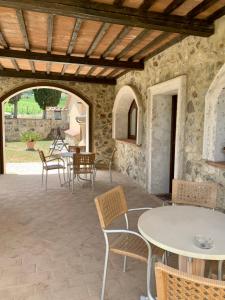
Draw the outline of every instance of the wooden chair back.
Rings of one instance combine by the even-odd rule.
[[[42,163],[46,163],[46,159],[43,151],[38,149],[38,151],[40,158],[42,162]]]
[[[71,146],[71,145],[68,147],[70,153],[71,152],[75,152],[76,153],[80,151],[80,147],[76,146]],[[78,149],[79,149],[79,150],[78,151]]]
[[[178,204],[184,204],[191,205],[200,206],[208,208],[215,208],[216,206],[217,194],[217,188],[216,184],[207,182],[193,182],[181,180],[173,180],[172,187],[172,202]]]
[[[115,219],[120,216],[124,214],[128,211],[126,199],[124,191],[122,187],[118,186],[100,195],[95,198],[95,202],[97,210],[98,215],[102,229],[104,229],[108,227],[113,221]]]
[[[93,167],[94,167],[95,161],[95,153],[86,154],[82,154],[74,153],[73,158],[73,168],[75,172],[78,171],[86,169],[89,170]]]
[[[179,299],[186,300],[197,299],[206,300],[210,299],[223,300],[225,299],[225,282],[223,281],[214,280],[185,273],[178,270],[162,264],[163,263],[157,263],[155,267],[156,280],[157,296],[157,300],[172,300]]]

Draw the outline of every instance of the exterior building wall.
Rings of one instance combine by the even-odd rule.
[[[30,131],[34,131],[40,134],[41,138],[46,139],[50,138],[54,138],[54,134],[55,134],[53,129],[55,129],[59,127],[64,130],[69,128],[68,127],[69,123],[62,120],[40,119],[33,119],[19,118],[17,119],[5,119],[5,138],[6,142],[15,141],[21,141],[21,135],[23,132]]]
[[[148,152],[148,141],[147,137],[148,119],[148,115],[147,108],[150,97],[149,93],[149,88],[159,83],[167,81],[182,75],[186,75],[187,79],[186,97],[185,128],[184,141],[183,178],[188,180],[199,181],[208,180],[218,183],[219,189],[218,205],[225,207],[225,171],[208,165],[202,157],[204,122],[205,97],[212,81],[225,62],[224,50],[225,48],[225,17],[216,21],[216,27],[215,34],[208,38],[192,37],[188,37],[181,42],[169,48],[163,52],[148,60],[143,71],[133,71],[126,74],[117,81],[116,93],[125,85],[131,85],[136,88],[141,96],[143,107],[143,133],[141,146],[130,144],[123,141],[116,141],[117,153],[115,157],[115,164],[117,169],[130,176],[141,185],[147,189],[147,182],[148,168],[147,164]],[[160,161],[158,166],[160,169]]]
[[[67,87],[71,92],[73,91],[75,95],[78,94],[78,96],[89,101],[92,106],[91,124],[92,130],[92,151],[96,152],[97,164],[100,165],[108,165],[108,161],[111,155],[114,146],[114,142],[112,138],[112,113],[113,103],[115,95],[115,87],[110,85],[96,84],[83,83],[62,81],[49,81],[50,87],[52,83],[63,87],[66,91]],[[17,89],[22,88],[27,85],[43,84],[45,86],[49,85],[46,82],[46,81],[35,79],[14,78],[0,77],[0,97],[2,100],[6,100],[4,97]]]

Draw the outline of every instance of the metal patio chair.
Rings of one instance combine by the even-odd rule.
[[[126,269],[127,257],[133,258],[140,261],[147,263],[147,297],[141,297],[141,299],[154,299],[152,295],[154,294],[154,277],[151,266],[156,259],[161,259],[164,253],[164,251],[154,246],[151,246],[145,238],[137,232],[129,230],[128,213],[132,211],[138,211],[152,209],[150,208],[144,208],[128,209],[125,195],[122,186],[118,186],[95,198],[95,202],[100,223],[104,236],[106,245],[105,260],[102,288],[101,296],[101,300],[104,300],[107,270],[109,253],[110,252],[124,256],[124,261],[123,270],[125,273]],[[109,225],[120,216],[125,217],[126,229],[108,229]],[[112,235],[115,234],[116,236],[112,243],[109,243],[108,235]]]
[[[78,181],[84,179],[82,180],[87,180],[87,178],[82,178],[81,176],[84,175],[87,177],[87,175],[90,175],[90,179],[92,187],[93,189],[95,177],[95,153],[86,154],[74,153],[73,156],[72,176],[72,191],[74,192],[75,179],[77,178]]]
[[[155,270],[156,276],[157,296],[157,300],[173,300],[177,299],[188,300],[197,299],[208,300],[212,299],[221,300],[225,300],[225,282],[206,278],[185,273],[173,268],[164,265],[160,263],[156,263]]]
[[[63,160],[58,155],[56,156],[45,156],[43,151],[42,150],[38,150],[39,155],[42,163],[42,186],[43,184],[44,176],[44,172],[46,172],[45,176],[45,188],[47,191],[48,175],[48,171],[57,170],[58,170],[58,174],[60,183],[60,186],[62,186],[62,183],[60,174],[60,170],[64,171],[63,172],[63,176],[64,180],[65,183],[65,172],[64,172],[66,168]],[[57,163],[52,163],[55,162]]]

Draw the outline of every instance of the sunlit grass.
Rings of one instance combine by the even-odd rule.
[[[35,162],[39,162],[40,160],[39,156],[37,151],[26,151],[26,143],[22,142],[6,142],[5,152],[6,158],[6,163],[14,163]],[[49,153],[49,147],[52,143],[52,141],[37,141],[35,145],[35,149],[38,149],[43,150],[46,155]]]

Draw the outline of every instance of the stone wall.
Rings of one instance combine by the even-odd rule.
[[[54,138],[54,129],[58,128],[59,127],[64,130],[67,129],[69,125],[68,122],[60,120],[56,120],[46,119],[47,120],[39,119],[31,119],[19,118],[17,119],[5,119],[5,140],[6,142],[15,141],[20,141],[21,139],[21,134],[26,131],[34,131],[39,133],[42,139],[45,139]]]
[[[62,88],[66,90],[68,88],[70,91],[84,99],[87,99],[92,106],[91,126],[92,128],[92,149],[96,154],[98,164],[104,165],[108,165],[108,161],[111,155],[114,142],[112,139],[112,111],[113,103],[115,95],[115,88],[114,86],[99,84],[80,83],[78,82],[56,81],[46,81],[35,79],[12,78],[8,78],[0,77],[0,97],[5,100],[5,96],[16,89],[23,88],[27,85],[43,84],[43,86],[48,86],[52,84],[56,84]]]
[[[225,207],[225,171],[208,165],[202,158],[204,119],[205,97],[208,90],[213,79],[225,62],[224,47],[225,49],[225,16],[216,22],[216,29],[215,34],[208,38],[192,37],[188,37],[181,42],[173,46],[149,60],[145,64],[145,69],[142,71],[133,71],[126,74],[117,81],[116,92],[124,85],[131,85],[138,89],[143,101],[143,135],[141,147],[118,141],[116,143],[118,151],[115,160],[116,167],[124,173],[129,175],[144,187],[147,188],[147,159],[148,155],[147,128],[147,104],[149,100],[147,89],[154,85],[171,79],[181,75],[187,75],[187,94],[186,107],[184,155],[183,178],[196,181],[208,180],[218,183],[219,189],[218,205]]]

